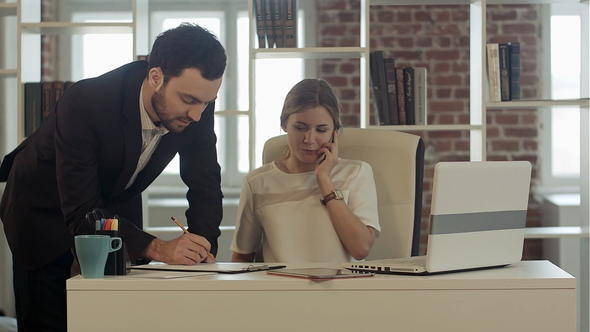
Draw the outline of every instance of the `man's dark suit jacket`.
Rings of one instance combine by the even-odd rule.
[[[93,226],[85,221],[85,214],[95,208],[104,209],[107,218],[117,214],[121,220],[119,227],[120,234],[126,244],[131,260],[135,261],[154,237],[142,230],[142,213],[141,194],[163,170],[176,153],[180,153],[180,167],[181,177],[188,187],[187,197],[189,205],[186,215],[190,231],[206,238],[212,245],[211,253],[216,254],[222,216],[222,195],[220,183],[220,167],[217,161],[216,138],[214,131],[214,104],[209,105],[198,122],[192,123],[180,134],[170,132],[162,137],[149,162],[139,174],[131,187],[125,188],[136,168],[141,151],[142,141],[139,104],[140,89],[147,72],[147,61],[138,61],[123,66],[96,78],[79,81],[66,90],[57,105],[39,129],[22,142],[15,150],[5,157],[0,168],[0,181],[8,181],[0,205],[0,217],[4,224],[5,233],[15,261],[23,268],[33,269],[46,265],[73,247],[73,235],[93,232]]]

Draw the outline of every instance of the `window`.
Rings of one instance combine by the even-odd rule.
[[[542,112],[541,154],[542,152],[541,167],[542,192],[575,192],[579,191],[580,159],[580,115],[579,108],[563,107],[552,107]],[[551,52],[547,52],[548,58],[546,62],[551,68],[545,79],[549,91],[545,90],[545,95],[552,99],[580,99],[580,75],[581,23],[578,6],[551,5],[548,18],[549,28],[544,44],[549,43]]]
[[[218,156],[222,171],[222,184],[226,196],[237,195],[244,175],[250,170],[250,120],[247,113],[249,106],[249,32],[248,10],[246,1],[225,0],[185,2],[157,1],[149,1],[149,6],[137,10],[137,23],[148,31],[138,31],[136,43],[139,55],[143,55],[143,49],[148,50],[159,33],[182,22],[193,22],[205,27],[218,36],[228,53],[228,65],[216,104],[215,130],[218,137]],[[253,118],[256,167],[261,165],[262,147],[267,138],[281,134],[279,116],[286,93],[297,82],[303,78],[304,61],[299,59],[264,59],[256,61],[261,65],[256,66],[256,114]],[[99,75],[133,60],[133,36],[129,34],[86,34],[71,36],[71,48],[66,42],[59,46],[68,48],[67,52],[71,52],[71,68],[63,76],[76,80]],[[71,20],[77,22],[131,22],[132,18],[129,8],[112,8],[73,1],[71,6],[67,6]],[[148,190],[150,197],[184,197],[186,188],[178,173],[179,165],[177,156]],[[111,45],[118,45],[104,50],[105,39]],[[301,11],[299,28],[302,29],[303,16]]]

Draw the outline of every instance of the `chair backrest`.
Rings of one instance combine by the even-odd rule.
[[[420,136],[401,132],[375,129],[344,128],[338,138],[339,142],[339,158],[362,160],[371,165],[375,180],[377,192],[379,221],[381,226],[381,235],[376,241],[367,259],[401,258],[419,255],[420,232],[424,163],[424,144]],[[287,146],[286,134],[271,138],[265,143],[263,151],[263,163],[282,160]]]

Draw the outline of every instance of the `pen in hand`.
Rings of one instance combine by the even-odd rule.
[[[185,227],[173,216],[171,216],[171,218],[182,230],[185,234],[189,233]],[[208,250],[207,252],[208,256],[212,259],[215,260],[215,258]]]

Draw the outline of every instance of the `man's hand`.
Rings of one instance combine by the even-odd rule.
[[[175,265],[192,265],[203,262],[211,263],[216,261],[208,255],[211,247],[209,242],[204,238],[195,234],[187,233],[179,237],[170,241],[163,241],[159,239],[154,239],[143,252],[142,256],[149,259]]]

